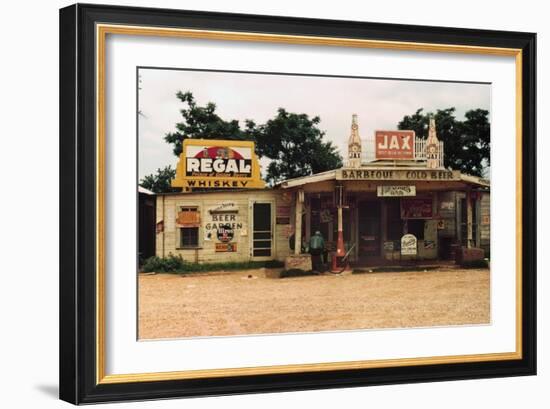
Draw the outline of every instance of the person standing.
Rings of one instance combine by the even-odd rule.
[[[312,257],[312,266],[313,270],[321,272],[323,268],[324,261],[322,256],[325,251],[325,242],[321,232],[317,230],[313,236],[311,236],[309,243],[309,251]]]

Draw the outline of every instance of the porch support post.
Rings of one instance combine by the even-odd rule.
[[[471,248],[472,247],[473,239],[473,224],[472,197],[471,192],[469,189],[466,194],[466,203],[467,209],[466,213],[467,221],[467,248]]]
[[[336,186],[336,194],[337,216],[337,236],[336,257],[343,257],[345,254],[345,249],[343,233],[343,219],[344,191],[342,183]]]
[[[305,209],[303,207],[303,211],[305,214],[305,237],[309,239],[312,235],[311,230],[311,218],[310,203],[308,206],[308,202],[304,197]]]
[[[341,205],[337,207],[338,221],[338,226],[337,247],[337,256],[342,258],[345,254],[345,250],[343,234],[343,210]]]
[[[297,255],[301,254],[302,236],[302,218],[304,197],[304,193],[302,189],[298,189],[296,193],[295,218],[295,243],[294,254]]]
[[[381,238],[382,244],[380,247],[380,256],[383,257],[385,256],[384,249],[384,244],[387,240],[387,226],[388,222],[387,211],[387,202],[384,197],[380,199],[381,203],[381,218],[380,216],[381,222]]]

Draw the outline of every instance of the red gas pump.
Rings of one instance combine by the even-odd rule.
[[[341,185],[336,186],[337,200],[337,225],[338,227],[336,252],[332,254],[332,264],[331,271],[334,273],[340,272],[345,269],[349,268],[347,257],[344,261],[343,265],[339,265],[338,261],[346,256],[346,252],[344,243],[343,230],[343,209],[348,207],[343,205],[343,186]]]

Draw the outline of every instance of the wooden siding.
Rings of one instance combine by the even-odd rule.
[[[490,192],[482,192],[479,205],[479,211],[480,219],[479,223],[480,239],[480,247],[484,248],[488,252],[490,245]]]
[[[192,262],[217,262],[246,261],[258,259],[275,259],[283,261],[290,252],[288,241],[288,233],[291,225],[276,224],[276,218],[277,206],[291,206],[292,196],[285,192],[265,189],[261,190],[193,193],[161,195],[157,196],[157,222],[164,221],[164,231],[157,233],[156,256],[166,256],[170,254],[181,255],[184,260]],[[272,257],[253,258],[251,254],[251,243],[252,205],[254,201],[272,203],[272,220],[273,234]],[[176,225],[177,213],[181,207],[196,207],[200,214],[200,222],[198,244],[197,248],[180,248],[180,230]],[[216,252],[216,245],[221,242],[217,239],[217,230],[216,225],[228,223],[234,224],[234,237],[231,241],[237,247],[235,252]],[[290,222],[293,223],[291,214]]]

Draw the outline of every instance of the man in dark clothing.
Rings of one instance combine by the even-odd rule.
[[[325,250],[325,244],[324,239],[320,231],[316,231],[314,235],[310,237],[309,246],[309,251],[312,257],[312,266],[314,271],[322,272],[323,268],[323,261],[322,256]]]

